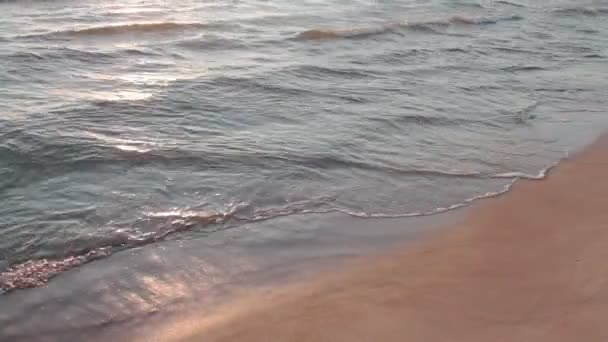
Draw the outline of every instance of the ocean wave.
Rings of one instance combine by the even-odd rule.
[[[608,8],[604,8],[582,7],[571,7],[567,8],[560,8],[553,11],[555,14],[563,16],[601,16],[608,15]]]
[[[503,0],[497,0],[496,3],[510,6],[517,7],[527,7],[524,5],[519,3]]]
[[[545,169],[536,174],[530,174],[522,172],[507,172],[493,175],[492,178],[510,178],[515,179],[515,178],[519,179],[538,180],[544,179],[546,177],[547,169]]]
[[[158,225],[156,230],[144,233],[126,229],[118,229],[108,236],[72,242],[71,246],[81,246],[66,252],[67,256],[59,258],[46,258],[30,260],[15,264],[0,273],[0,293],[9,291],[43,286],[54,276],[92,261],[109,256],[117,251],[138,247],[162,241],[176,234],[202,227],[221,227],[230,221],[241,222],[257,222],[284,216],[308,214],[322,214],[336,212],[359,218],[390,218],[428,216],[442,213],[464,207],[478,200],[498,196],[509,191],[513,184],[520,179],[540,180],[545,178],[555,164],[534,175],[518,172],[509,172],[491,175],[475,172],[417,170],[414,174],[444,177],[463,177],[504,178],[511,179],[502,190],[484,193],[444,207],[438,207],[426,211],[399,213],[366,212],[353,210],[334,205],[335,198],[326,196],[292,202],[282,205],[258,208],[244,202],[234,202],[227,205],[225,211],[211,212],[187,208],[177,208],[161,211],[149,211],[144,213],[144,220]]]
[[[89,63],[92,61],[97,61],[102,58],[105,59],[112,59],[124,57],[134,57],[145,56],[143,57],[159,56],[159,54],[143,48],[139,48],[131,47],[123,49],[114,47],[111,51],[88,51],[83,49],[63,47],[59,47],[51,50],[47,50],[42,56],[46,59],[77,60],[82,62]]]
[[[170,145],[172,143],[141,138],[115,137],[89,132],[85,135],[93,139],[89,141],[81,141],[74,139],[59,139],[30,134],[25,132],[17,139],[10,139],[0,146],[0,156],[10,161],[9,166],[16,169],[45,170],[39,174],[42,178],[77,170],[84,172],[97,169],[102,165],[165,165],[169,163],[175,167],[186,166],[190,167],[198,165],[202,168],[221,170],[291,168],[295,167],[316,172],[320,170],[336,170],[351,169],[405,176],[420,176],[466,178],[487,178],[485,174],[473,171],[424,169],[396,167],[370,161],[364,161],[337,154],[305,154],[281,152],[260,153],[260,151],[196,150]],[[400,121],[392,125],[414,124],[439,126],[444,125],[458,125],[474,123],[463,119],[447,119],[427,117],[409,116],[395,119]],[[36,172],[28,176],[28,182],[36,182]],[[384,120],[378,120],[382,125],[390,125]],[[521,111],[532,110],[527,108]]]
[[[151,22],[149,23],[138,23],[122,24],[98,26],[85,28],[62,30],[48,33],[25,36],[23,38],[29,38],[45,36],[67,36],[71,37],[86,36],[109,36],[129,34],[158,33],[164,33],[189,30],[208,28],[216,26],[216,25],[188,22]]]
[[[208,228],[224,224],[231,220],[243,222],[254,222],[281,216],[314,212],[315,205],[310,205],[310,201],[300,201],[277,207],[256,209],[244,202],[227,204],[225,211],[212,212],[187,208],[145,212],[140,220],[146,224],[155,226],[156,230],[148,232],[141,232],[134,228],[117,229],[106,236],[79,238],[70,241],[70,250],[65,252],[61,255],[15,262],[0,273],[0,294],[15,290],[39,287],[44,285],[55,276],[85,264],[111,255],[119,251],[144,246],[165,240],[178,233],[192,230],[196,228]]]
[[[65,60],[85,62],[96,61],[100,61],[112,57],[112,55],[100,52],[91,52],[63,47],[52,49],[48,48],[43,52],[23,51],[7,54],[0,56],[4,59],[12,60],[20,62],[38,63],[47,60],[60,60],[65,61]]]
[[[241,40],[224,38],[218,35],[212,35],[206,34],[196,37],[188,38],[180,40],[172,44],[177,47],[192,50],[206,51],[211,50],[222,50],[235,49],[246,48],[247,46],[246,42]]]
[[[142,48],[131,48],[125,49],[113,48],[112,51],[88,51],[83,49],[63,47],[47,47],[43,50],[31,51],[23,51],[5,54],[0,54],[0,58],[6,59],[21,63],[26,62],[34,64],[45,62],[73,63],[74,62],[89,63],[93,62],[100,63],[108,63],[123,58],[130,58],[134,56],[158,56],[158,54]]]
[[[413,212],[401,214],[379,213],[370,213],[359,211],[354,211],[346,209],[338,209],[337,211],[354,217],[363,218],[401,218],[416,217],[436,215],[451,211],[465,207],[477,201],[488,198],[496,197],[507,193],[512,187],[518,178],[515,178],[501,189],[497,191],[487,192],[477,196],[472,197],[445,207],[438,207],[427,211]]]
[[[583,57],[588,58],[601,59],[606,57],[600,54],[586,54],[588,55],[584,55]]]
[[[491,178],[510,178],[516,180],[520,179],[535,180],[541,180],[545,179],[550,172],[560,163],[558,161],[540,170],[538,173],[534,174],[516,171],[494,174]],[[564,159],[568,157],[567,152],[564,156]]]
[[[42,54],[34,53],[36,52],[24,51],[21,51],[13,53],[0,55],[4,59],[14,59],[23,62],[35,62],[40,61],[45,59],[45,58]]]
[[[318,78],[325,79],[329,76],[343,77],[356,78],[367,78],[373,75],[369,71],[358,69],[350,68],[346,68],[326,67],[315,65],[303,65],[290,69],[288,69],[285,71],[299,77]]]
[[[95,260],[109,256],[118,251],[143,246],[164,240],[177,233],[192,229],[196,227],[215,225],[223,223],[231,217],[239,206],[235,206],[232,211],[213,213],[175,210],[167,212],[147,213],[148,218],[166,221],[162,229],[154,232],[143,233],[129,232],[120,229],[106,237],[91,238],[84,240],[71,241],[71,246],[78,246],[67,252],[67,256],[62,257],[33,259],[17,263],[0,273],[0,293],[20,289],[39,287],[44,285],[52,278],[64,272]]]
[[[453,118],[442,116],[407,115],[390,118],[380,117],[376,117],[368,119],[370,121],[378,122],[386,126],[389,126],[396,129],[402,129],[406,126],[413,125],[435,127],[450,127],[452,126],[459,127],[475,125],[480,125],[496,127],[501,127],[497,123],[491,120],[487,120],[460,118]]]
[[[51,277],[55,276],[61,273],[91,261],[109,255],[107,251],[101,248],[82,255],[72,256],[58,260],[41,259],[31,260],[15,265],[0,273],[0,292],[5,292],[17,289],[21,289],[39,287],[45,285]]]
[[[547,176],[559,163],[559,161],[541,170],[536,174],[531,174],[517,171],[486,175],[487,178],[503,178],[512,180],[501,189],[497,191],[492,191],[468,198],[460,202],[444,207],[438,207],[427,211],[413,212],[401,214],[379,213],[370,213],[345,209],[341,209],[335,210],[351,216],[362,218],[401,218],[427,216],[439,214],[465,207],[480,200],[500,196],[510,191],[512,187],[518,180],[522,179],[536,181],[545,179]]]
[[[539,66],[508,66],[510,67],[505,67],[501,69],[502,71],[509,72],[516,72],[535,71],[542,71],[547,70],[547,68]]]
[[[383,25],[359,28],[333,29],[312,29],[300,33],[294,38],[297,40],[326,40],[356,38],[363,38],[388,33],[398,32],[404,30],[424,31],[440,33],[440,29],[455,25],[484,25],[495,24],[501,21],[521,20],[523,18],[517,15],[495,18],[476,18],[456,15],[443,19],[420,21],[407,21],[396,23],[391,23]]]

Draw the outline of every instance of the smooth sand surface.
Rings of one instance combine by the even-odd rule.
[[[429,342],[552,341],[608,341],[608,138],[604,137],[584,151],[560,164],[545,181],[519,181],[509,194],[477,203],[463,221],[389,255],[370,258],[337,275],[326,275],[313,282],[238,301],[211,318],[191,318],[154,333],[154,339],[193,341],[316,341],[419,341]]]

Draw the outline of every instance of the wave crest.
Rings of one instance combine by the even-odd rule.
[[[72,37],[87,36],[109,36],[131,34],[158,33],[206,28],[211,26],[207,24],[182,22],[154,22],[150,23],[137,23],[110,25],[92,27],[86,28],[57,31],[40,35],[34,35],[29,37],[50,36],[68,36]]]
[[[130,33],[162,32],[186,29],[201,28],[205,27],[206,25],[198,23],[188,23],[166,22],[162,22],[160,23],[141,23],[121,25],[117,25],[103,26],[77,30],[67,31],[65,32],[74,35],[110,35]]]
[[[608,15],[608,8],[603,8],[581,7],[571,7],[567,8],[561,8],[554,11],[554,13],[559,15],[566,16],[589,16],[591,17]]]
[[[513,16],[498,18],[476,18],[456,15],[443,19],[420,21],[407,21],[376,26],[357,28],[335,29],[315,29],[307,30],[298,34],[295,38],[297,40],[327,40],[349,38],[363,38],[369,36],[395,32],[403,30],[417,30],[437,32],[439,28],[443,28],[454,25],[482,25],[495,24],[500,21],[521,20],[522,18],[518,16]]]

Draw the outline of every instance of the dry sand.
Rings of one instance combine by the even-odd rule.
[[[254,298],[240,300],[213,318],[201,319],[194,317],[154,333],[156,340],[214,341],[315,341],[398,341],[445,342],[538,341],[608,341],[608,138],[604,137],[583,152],[561,164],[545,181],[520,181],[508,195],[478,202],[464,221],[390,255],[370,260],[338,275],[325,276],[314,282]]]

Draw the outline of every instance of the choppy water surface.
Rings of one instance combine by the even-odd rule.
[[[505,189],[517,177],[536,177],[568,151],[588,141],[604,127],[608,76],[608,3],[602,0],[564,1],[387,0],[231,1],[127,1],[0,1],[0,288],[6,290],[43,285],[48,277],[118,251],[171,239],[201,239],[250,222],[301,213],[341,212],[360,217],[432,214]]]

